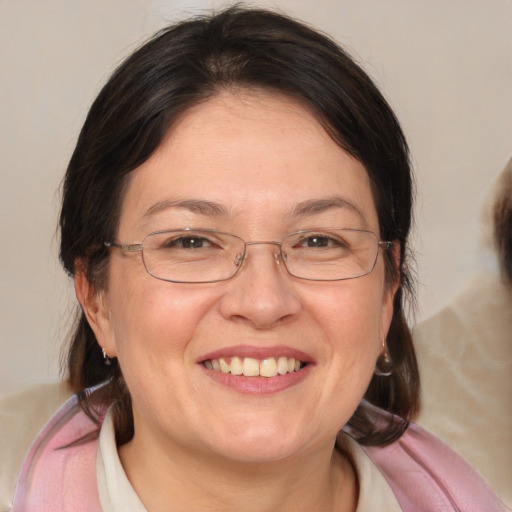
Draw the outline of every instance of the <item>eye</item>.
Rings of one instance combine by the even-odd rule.
[[[326,247],[332,244],[332,240],[325,236],[312,236],[307,238],[303,241],[303,245],[307,245],[309,247]]]
[[[324,233],[319,234],[312,234],[306,237],[300,239],[293,245],[298,248],[302,247],[313,248],[348,248],[349,244],[344,240],[337,236],[331,235]]]
[[[174,237],[166,239],[161,245],[162,248],[170,249],[174,248],[179,249],[195,249],[210,248],[215,245],[212,241],[202,236],[198,235],[188,235],[182,236]]]

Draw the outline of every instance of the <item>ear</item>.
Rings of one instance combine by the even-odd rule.
[[[111,358],[116,357],[117,353],[114,332],[109,314],[106,297],[106,292],[103,290],[98,290],[88,281],[84,263],[80,261],[75,264],[75,272],[74,283],[76,296],[83,310],[89,324],[94,333],[100,347],[105,349],[107,355]]]
[[[384,254],[384,264],[386,269],[391,262],[394,268],[394,278],[391,280],[387,278],[388,271],[386,271],[381,310],[380,328],[381,330],[380,334],[382,342],[386,339],[393,316],[394,310],[394,298],[401,282],[400,267],[400,243],[395,240],[387,251],[391,257],[391,261],[389,262],[388,255]]]

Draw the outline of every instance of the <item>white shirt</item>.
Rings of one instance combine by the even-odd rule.
[[[115,441],[115,435],[111,410],[109,411],[105,419],[100,432],[98,452],[96,464],[99,495],[101,504],[104,512],[148,512],[138,497],[128,479],[120,461]],[[361,447],[349,435],[342,434],[338,439],[338,443],[349,456],[355,467],[359,484],[359,498],[356,512],[401,512],[401,509],[389,485],[373,462],[368,457]]]

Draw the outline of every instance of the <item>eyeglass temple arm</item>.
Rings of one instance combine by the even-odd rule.
[[[386,250],[390,249],[392,246],[393,245],[391,241],[379,241],[378,244],[381,247]]]
[[[142,249],[142,244],[138,243],[139,244],[119,244],[112,242],[104,242],[104,246],[108,248],[116,248],[121,250],[124,252],[132,252],[141,251]]]

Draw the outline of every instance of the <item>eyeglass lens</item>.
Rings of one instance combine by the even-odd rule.
[[[246,256],[246,242],[235,235],[209,230],[178,229],[152,233],[145,238],[142,245],[143,258],[147,271],[156,278],[169,281],[190,283],[211,282],[226,280],[234,276],[238,271]],[[379,244],[375,234],[368,231],[349,229],[321,229],[296,232],[288,235],[280,242],[271,243],[280,246],[281,258],[289,273],[294,276],[302,279],[327,281],[348,279],[363,276],[373,270],[378,253]],[[253,245],[259,242],[249,242]]]

